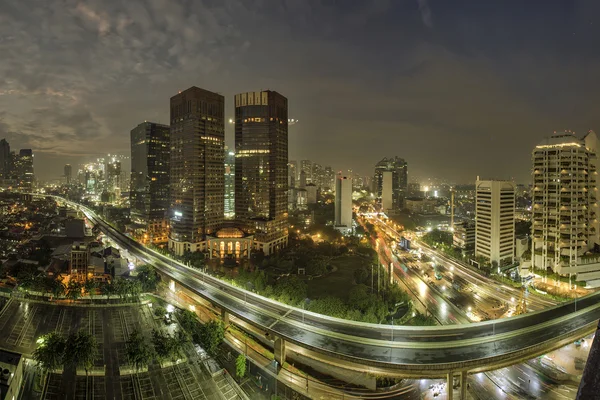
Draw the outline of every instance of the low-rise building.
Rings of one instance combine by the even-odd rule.
[[[13,400],[19,398],[19,394],[23,381],[24,375],[23,358],[21,354],[0,350],[0,400]]]
[[[436,213],[436,208],[437,200],[433,199],[426,198],[420,197],[410,197],[405,199],[405,208],[409,211],[413,213],[424,214],[431,214]]]
[[[474,223],[465,222],[460,224],[455,224],[454,228],[453,237],[453,246],[465,250],[470,250],[474,249],[475,245],[475,241],[476,231]]]

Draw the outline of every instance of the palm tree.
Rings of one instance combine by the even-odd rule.
[[[98,354],[98,346],[95,337],[91,334],[83,330],[80,330],[75,333],[70,334],[67,340],[65,355],[65,364],[71,363],[78,367],[85,368],[86,376],[88,372],[93,366]]]
[[[87,279],[84,285],[85,292],[86,291],[89,295],[92,300],[94,295],[98,286],[97,282],[92,279]]]
[[[48,372],[57,369],[63,365],[66,342],[65,338],[60,332],[51,332],[37,340],[38,346],[33,353],[33,358],[44,372]]]
[[[125,345],[127,358],[136,371],[136,372],[148,365],[154,356],[154,352],[143,336],[136,328],[130,335]]]
[[[75,280],[70,280],[67,287],[67,297],[74,301],[81,297],[83,285],[79,282]]]

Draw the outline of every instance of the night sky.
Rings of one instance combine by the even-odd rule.
[[[145,119],[168,123],[169,97],[193,85],[226,95],[226,119],[233,116],[233,94],[270,88],[289,98],[290,116],[301,121],[290,129],[290,159],[310,159],[321,164],[371,175],[375,163],[384,156],[401,156],[408,160],[410,179],[434,176],[458,182],[472,182],[477,175],[490,178],[510,178],[529,183],[531,148],[554,130],[571,129],[582,135],[588,129],[600,130],[600,1],[528,1],[384,0],[380,1],[244,0],[183,1],[169,0],[86,1],[4,0],[0,1],[0,138],[6,137],[13,148],[32,147],[35,153],[36,175],[41,179],[59,178],[65,163],[75,164],[109,153],[129,153],[129,130]],[[234,130],[226,127],[230,145]]]

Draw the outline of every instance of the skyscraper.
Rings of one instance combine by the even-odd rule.
[[[26,190],[32,190],[35,178],[34,177],[33,154],[32,149],[21,149],[16,157],[14,166],[17,177],[17,184],[19,188]]]
[[[296,187],[298,176],[297,171],[298,173],[298,168],[297,161],[292,160],[288,162],[288,188],[292,188]]]
[[[404,159],[398,157],[384,158],[376,164],[374,178],[374,187],[378,198],[382,200],[383,190],[383,171],[392,171],[392,177],[391,186],[392,194],[392,205],[391,209],[396,210],[400,209],[404,206],[403,202],[406,194],[408,182],[407,169],[407,163]]]
[[[569,131],[554,134],[535,147],[532,153],[533,170],[532,211],[532,232],[533,236],[532,261],[533,268],[545,270],[549,268],[563,276],[576,276],[577,281],[585,281],[592,286],[600,285],[600,255],[595,250],[600,242],[599,237],[600,229],[598,219],[597,158],[598,150],[596,133],[590,131],[582,140]]]
[[[475,256],[481,256],[498,265],[511,264],[514,260],[515,232],[515,184],[509,181],[483,180],[476,180],[476,201]]]
[[[69,185],[71,184],[72,174],[72,167],[70,164],[66,164],[64,167],[64,172],[65,182],[68,186]]]
[[[304,171],[305,173],[306,182],[304,183],[311,183],[312,181],[312,171],[313,165],[311,161],[309,160],[301,160],[300,168],[300,172]]]
[[[131,130],[131,167],[130,190],[131,219],[135,222],[146,226],[146,231],[149,235],[148,239],[156,243],[163,243],[167,241],[168,226],[167,213],[169,206],[169,174],[170,152],[170,126],[149,122],[143,122]]]
[[[226,147],[225,148],[225,174],[224,181],[225,179],[224,208],[224,215],[226,219],[233,219],[235,215],[235,153]]]
[[[287,245],[288,232],[287,221],[288,157],[288,103],[285,97],[274,91],[239,93],[235,97],[235,210],[236,218],[244,222],[246,230],[255,233],[255,249],[261,250],[267,255]]]
[[[341,174],[336,177],[335,206],[335,228],[339,230],[343,233],[350,233],[352,230],[352,179],[348,177],[342,176]]]
[[[6,139],[2,139],[0,142],[0,181],[9,179],[11,174],[12,159],[10,150],[10,146]]]
[[[169,239],[169,249],[180,255],[187,251],[205,250],[206,236],[215,232],[223,222],[224,214],[224,96],[194,86],[170,98],[170,139],[171,149],[170,162],[171,202],[170,207],[171,231]]]

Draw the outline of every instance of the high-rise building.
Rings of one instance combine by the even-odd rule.
[[[382,173],[382,182],[381,199],[381,203],[383,211],[394,210],[393,195],[393,177],[394,173],[390,170],[383,170]]]
[[[27,190],[32,190],[35,178],[34,177],[33,154],[32,149],[21,149],[18,154],[15,158],[14,168],[16,173],[17,179],[17,184],[19,188]]]
[[[353,228],[352,223],[352,179],[346,176],[338,175],[336,180],[335,203],[335,223],[334,227],[344,233],[351,233]]]
[[[599,237],[600,229],[598,219],[598,211],[597,158],[598,150],[596,133],[590,131],[582,140],[568,131],[555,134],[541,142],[532,152],[533,172],[532,209],[532,232],[533,236],[532,261],[533,268],[544,270],[550,269],[563,276],[576,276],[577,281],[585,281],[591,286],[600,286],[600,255],[595,250],[600,242]]]
[[[483,257],[491,262],[500,265],[511,264],[514,260],[515,234],[515,184],[509,181],[489,180],[482,180],[478,177],[476,183],[476,209],[475,238],[475,255]]]
[[[319,164],[314,162],[312,170],[312,178],[311,183],[315,185],[318,189],[322,189],[323,187],[324,175],[324,168]]]
[[[275,91],[263,91],[238,94],[235,97],[235,147],[236,151],[235,176],[235,208],[236,218],[244,222],[247,231],[254,233],[256,250],[261,250],[267,255],[287,245],[288,235],[287,217],[288,163],[288,102],[285,97]]]
[[[225,147],[225,170],[224,183],[225,187],[224,200],[224,215],[226,219],[233,219],[235,215],[235,152],[232,151]]]
[[[408,183],[407,167],[407,163],[404,159],[397,157],[391,158],[384,158],[376,164],[374,178],[374,187],[377,197],[382,201],[384,183],[383,176],[383,171],[392,171],[392,177],[391,188],[392,192],[392,206],[389,210],[399,210],[404,206],[403,202],[406,195]]]
[[[120,191],[121,187],[121,169],[121,162],[115,158],[107,158],[105,168],[105,189],[110,192]]]
[[[317,196],[318,188],[316,184],[312,183],[311,184],[307,184],[305,188],[307,195],[307,204],[316,204],[317,202]]]
[[[335,173],[331,167],[327,166],[326,168],[325,166],[324,188],[328,189],[333,191],[335,188],[335,180],[336,176]]]
[[[12,166],[12,158],[9,143],[3,138],[0,142],[0,181],[10,179]]]
[[[288,188],[292,188],[296,187],[296,184],[298,180],[298,168],[297,161],[288,161]]]
[[[66,164],[64,167],[64,172],[65,182],[68,186],[69,185],[71,184],[72,176],[72,167],[70,164]]]
[[[130,133],[131,141],[131,167],[130,192],[131,220],[145,226],[148,241],[156,243],[166,243],[168,235],[168,224],[167,213],[169,206],[169,182],[170,144],[170,126],[146,121],[133,128]]]
[[[206,237],[216,232],[223,221],[224,211],[224,96],[194,86],[170,98],[170,196],[171,200],[169,215],[171,226],[169,241],[169,249],[180,255],[187,251],[195,252],[206,249]]]
[[[300,169],[300,171],[305,171],[306,183],[311,183],[312,181],[312,171],[313,165],[311,161],[309,160],[301,160]]]

